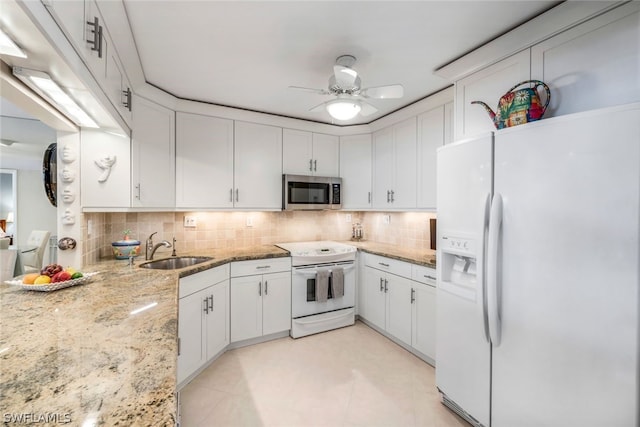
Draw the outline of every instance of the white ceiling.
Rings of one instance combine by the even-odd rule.
[[[126,8],[146,81],[177,97],[308,120],[343,125],[367,123],[447,87],[450,83],[433,74],[435,70],[559,3],[552,1],[278,1],[227,1],[123,0]],[[333,97],[288,89],[289,85],[326,89],[335,59],[342,54],[352,54],[358,59],[354,67],[362,78],[362,87],[369,87],[400,83],[405,88],[402,100],[370,100],[379,111],[373,115],[335,123],[326,112],[312,113],[307,110]]]

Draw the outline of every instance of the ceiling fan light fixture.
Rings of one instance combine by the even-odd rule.
[[[351,101],[342,99],[338,99],[331,101],[326,104],[326,110],[334,119],[343,121],[348,120],[353,118],[359,114],[361,110],[361,106],[356,102]]]

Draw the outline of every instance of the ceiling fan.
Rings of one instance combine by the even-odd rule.
[[[359,114],[367,116],[376,112],[377,108],[361,99],[363,98],[380,99],[402,98],[403,94],[403,86],[399,84],[366,88],[362,88],[360,76],[352,67],[356,63],[356,58],[350,54],[337,57],[333,75],[329,79],[328,89],[318,89],[294,86],[289,86],[289,88],[325,95],[335,95],[336,98],[313,107],[308,111],[319,112],[326,110],[335,120],[349,120]]]

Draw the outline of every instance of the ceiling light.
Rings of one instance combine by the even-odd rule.
[[[3,54],[23,58],[27,58],[27,56],[23,50],[19,47],[16,44],[1,28],[0,30],[0,54]]]
[[[361,107],[358,102],[341,99],[337,99],[327,103],[326,108],[327,112],[336,120],[348,120],[353,118],[361,111]]]
[[[83,127],[98,128],[97,123],[68,95],[63,90],[58,84],[53,81],[47,73],[27,69],[20,67],[13,67],[13,74],[24,83],[73,120],[79,126]]]

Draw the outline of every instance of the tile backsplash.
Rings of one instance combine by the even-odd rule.
[[[155,242],[176,238],[177,253],[201,249],[243,247],[293,241],[336,240],[350,240],[352,233],[352,225],[358,222],[362,223],[365,240],[398,245],[404,248],[429,249],[430,245],[429,218],[435,218],[435,213],[417,212],[377,212],[284,211],[280,212],[155,212],[133,213],[85,213],[84,218],[84,234],[83,265],[112,257],[111,242],[123,239],[124,230],[130,230],[130,237],[144,242],[151,233],[158,232],[154,237]],[[184,216],[196,217],[196,226],[192,228],[184,226]],[[160,248],[157,253],[170,253],[171,249]],[[349,214],[352,222],[347,221]]]

